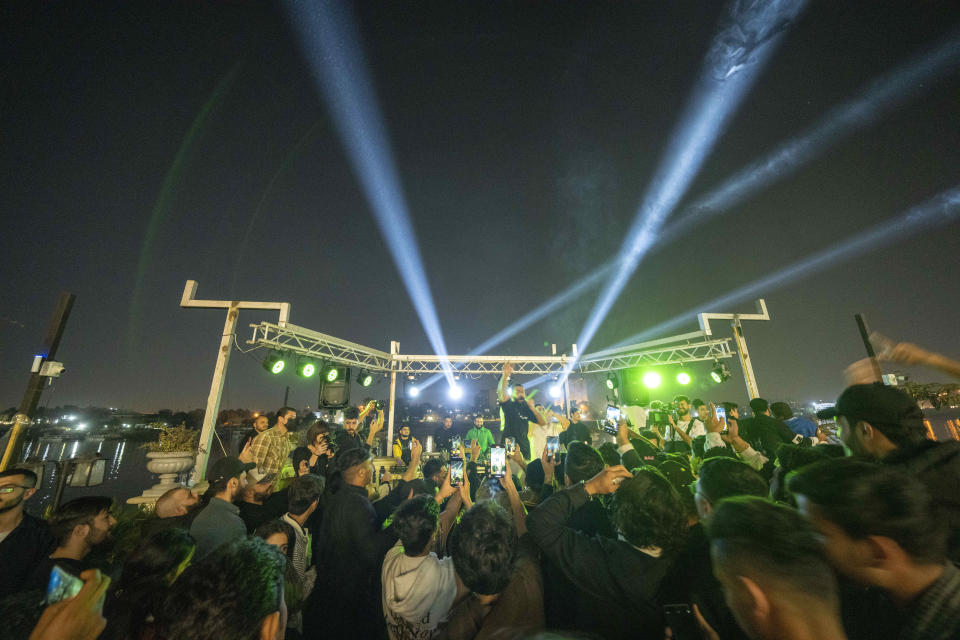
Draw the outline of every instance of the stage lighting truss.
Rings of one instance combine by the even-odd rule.
[[[411,382],[419,376],[443,372],[441,357],[434,355],[411,355],[387,353],[343,340],[288,323],[282,327],[276,324],[265,322],[251,326],[254,335],[248,344],[269,349],[273,352],[305,357],[324,363],[321,374],[325,376],[332,365],[353,367],[374,374],[379,372],[403,374]],[[733,357],[729,338],[716,337],[702,331],[690,333],[582,355],[573,370],[582,374],[603,373],[632,368],[720,360]],[[462,378],[489,375],[500,377],[504,361],[510,360],[514,365],[514,377],[562,374],[572,357],[563,355],[558,356],[452,355],[447,358],[455,366]]]

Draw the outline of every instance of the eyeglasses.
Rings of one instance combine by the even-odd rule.
[[[0,487],[0,494],[5,494],[12,493],[16,488],[25,489],[32,488],[32,487],[17,485],[7,485]]]

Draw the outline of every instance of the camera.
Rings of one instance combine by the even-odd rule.
[[[647,413],[647,426],[666,426],[670,424],[669,419],[669,412],[660,410],[654,411],[652,410]]]

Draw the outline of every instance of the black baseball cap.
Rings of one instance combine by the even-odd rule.
[[[207,481],[212,484],[220,480],[238,477],[250,470],[255,468],[256,464],[252,462],[245,463],[234,457],[225,457],[217,460],[207,469]]]
[[[875,383],[852,385],[841,394],[834,407],[816,412],[818,418],[833,419],[841,415],[846,417],[849,422],[863,421],[873,424],[899,424],[910,429],[923,429],[924,416],[916,402],[900,389],[877,382]]]

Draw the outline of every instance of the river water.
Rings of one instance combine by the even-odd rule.
[[[83,496],[94,495],[108,496],[121,503],[159,482],[159,478],[147,470],[147,450],[142,448],[142,442],[130,440],[105,440],[90,438],[81,439],[56,437],[52,438],[33,438],[25,442],[23,459],[42,460],[45,464],[41,488],[26,504],[27,511],[35,515],[42,515],[51,501],[56,488],[57,462],[87,454],[98,454],[106,460],[103,484],[91,487],[65,487],[61,503]],[[233,440],[240,437],[240,433],[234,433],[230,430],[220,435],[228,451],[235,454],[236,446]],[[223,455],[215,439],[211,460],[219,458]]]

